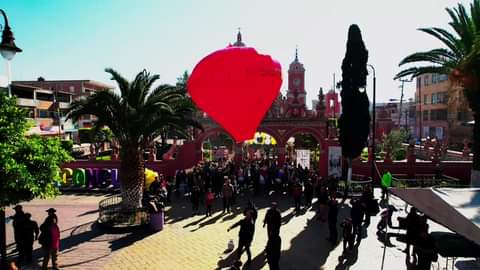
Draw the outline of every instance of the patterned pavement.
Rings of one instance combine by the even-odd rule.
[[[228,240],[233,239],[237,246],[238,228],[227,232],[227,228],[242,218],[242,210],[249,198],[245,197],[239,198],[233,214],[222,214],[220,210],[220,198],[216,202],[214,215],[207,218],[203,215],[192,216],[188,199],[176,198],[172,208],[167,209],[167,223],[163,231],[153,234],[145,230],[128,233],[115,233],[104,231],[93,223],[98,215],[98,201],[106,196],[65,195],[52,200],[35,200],[24,205],[25,210],[32,213],[34,219],[41,223],[46,215],[45,208],[56,207],[59,215],[62,241],[59,262],[60,269],[158,269],[162,270],[179,269],[226,269],[233,263],[235,256],[234,252],[226,252]],[[266,228],[262,228],[262,221],[271,200],[278,201],[282,216],[282,251],[280,265],[282,270],[299,269],[380,269],[383,252],[383,243],[376,234],[377,217],[373,217],[370,227],[364,231],[365,237],[358,248],[347,257],[341,257],[342,251],[341,241],[337,246],[330,245],[326,239],[328,232],[327,224],[319,221],[316,214],[317,205],[311,209],[302,211],[298,215],[293,212],[293,200],[289,197],[274,194],[270,197],[259,196],[253,198],[259,208],[259,212],[252,249],[252,264],[242,269],[269,269],[263,251],[267,239]],[[402,231],[391,230],[385,256],[385,269],[408,269],[405,260],[405,254],[400,251],[406,246],[402,241]],[[469,260],[456,262],[456,269],[480,269]],[[10,256],[14,248],[12,231],[9,223],[7,234]],[[349,214],[349,207],[347,203],[340,208],[339,221]],[[433,269],[443,269],[446,265],[442,257]],[[398,208],[405,208],[402,201],[393,199],[392,203]],[[430,222],[433,231],[446,229]],[[40,259],[37,264],[21,269],[39,269]],[[41,252],[36,245],[35,256],[39,257]],[[241,261],[246,262],[247,257],[244,252]],[[405,216],[403,210],[396,213]]]

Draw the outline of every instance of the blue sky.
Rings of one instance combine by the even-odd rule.
[[[13,80],[33,80],[40,76],[49,79],[92,79],[111,84],[108,75],[103,71],[105,67],[112,67],[130,79],[145,68],[153,73],[160,74],[162,83],[174,83],[184,70],[191,71],[197,62],[212,51],[225,47],[236,38],[237,27],[241,27],[245,43],[263,53],[270,54],[282,64],[284,75],[284,84],[280,90],[286,91],[286,71],[294,56],[295,47],[298,46],[300,61],[304,63],[306,70],[307,105],[311,106],[310,99],[316,98],[319,88],[331,89],[334,72],[337,80],[341,79],[341,62],[344,56],[347,31],[350,24],[357,23],[361,28],[364,41],[370,54],[369,62],[375,66],[377,74],[377,100],[382,101],[400,97],[399,82],[391,80],[398,70],[398,62],[407,54],[440,46],[436,40],[415,30],[420,27],[438,26],[445,27],[449,19],[444,9],[456,5],[457,1],[445,0],[400,1],[386,0],[338,0],[334,1],[304,0],[246,0],[238,1],[216,0],[193,1],[179,0],[173,1],[155,0],[3,0],[0,6],[7,14],[18,45],[25,51],[16,56],[12,63]],[[410,83],[405,87],[406,97],[413,97],[414,84]],[[6,75],[4,61],[0,59],[0,75]]]

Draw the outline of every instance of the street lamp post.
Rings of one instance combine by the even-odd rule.
[[[15,45],[13,33],[8,23],[7,17],[4,11],[0,8],[0,12],[3,16],[4,20],[2,35],[2,39],[0,45],[0,53],[7,62],[8,82],[8,92],[9,98],[11,95],[11,82],[10,62],[14,57],[17,52],[22,52],[22,50]],[[0,267],[2,269],[7,269],[6,243],[6,236],[5,217],[5,213],[4,206],[0,204],[0,256],[1,254]],[[0,185],[0,196],[4,196],[3,185]]]
[[[375,150],[376,144],[375,140],[376,130],[376,75],[374,66],[370,64],[367,65],[372,69],[373,73],[373,98],[372,119],[372,152],[371,171],[371,175],[372,181],[374,181],[375,171],[375,167],[376,157]]]
[[[7,62],[8,90],[8,95],[11,96],[11,78],[10,61],[14,58],[15,54],[23,51],[15,45],[14,40],[13,32],[11,30],[10,26],[9,26],[7,17],[4,11],[1,8],[0,11],[4,18],[4,24],[2,34],[2,39],[0,45],[0,53]]]

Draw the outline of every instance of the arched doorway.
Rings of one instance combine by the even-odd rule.
[[[287,161],[296,165],[300,165],[311,169],[318,170],[325,143],[322,136],[315,129],[303,128],[298,128],[289,131],[285,135],[285,151],[286,161]]]
[[[266,160],[264,159],[273,160],[277,160],[279,154],[277,148],[279,143],[276,138],[268,133],[260,131],[261,132],[256,132],[254,138],[250,140],[244,141],[243,147],[244,159],[251,160]]]
[[[202,160],[209,161],[220,161],[224,162],[230,160],[232,160],[235,154],[235,145],[234,141],[227,133],[222,130],[214,130],[216,131],[211,131],[203,135],[200,141],[201,143],[201,154]]]

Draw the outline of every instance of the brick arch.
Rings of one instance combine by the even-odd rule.
[[[207,129],[203,132],[199,134],[195,141],[196,141],[197,147],[200,149],[202,145],[203,142],[209,137],[214,136],[220,133],[222,133],[226,135],[230,138],[231,138],[235,146],[235,141],[230,134],[227,133],[224,129],[220,128],[209,128],[211,129]]]
[[[290,130],[285,133],[283,137],[283,142],[285,142],[286,143],[289,138],[301,133],[311,134],[317,141],[319,143],[322,150],[326,148],[325,140],[318,129],[319,128],[303,127],[298,127]]]
[[[277,145],[282,145],[285,143],[282,136],[280,134],[276,129],[269,127],[264,127],[260,126],[257,130],[257,132],[263,132],[268,134],[273,137],[274,137],[277,142]]]

